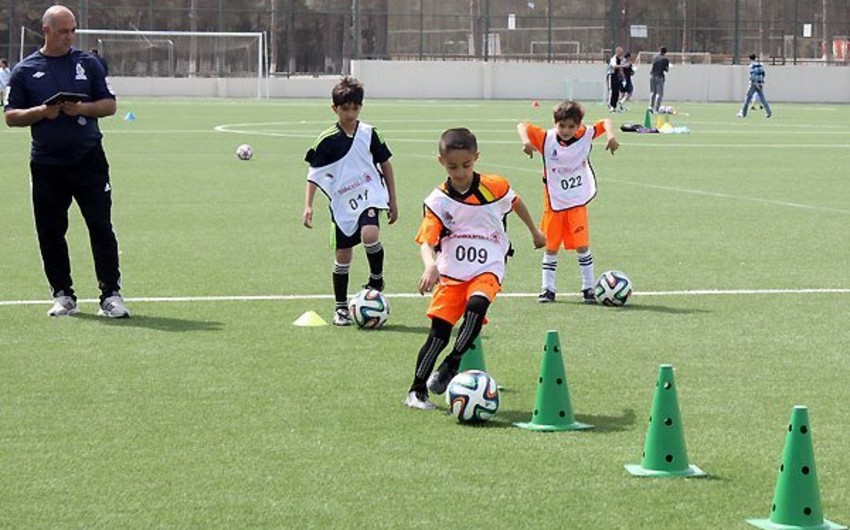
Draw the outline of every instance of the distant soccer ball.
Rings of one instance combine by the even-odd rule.
[[[387,320],[390,312],[389,302],[380,291],[368,288],[359,292],[352,297],[349,302],[349,311],[351,316],[354,320],[358,327],[366,329],[377,329],[383,326]]]
[[[447,388],[446,399],[451,413],[460,423],[480,423],[488,420],[497,412],[499,405],[499,393],[496,381],[486,372],[478,370],[470,370],[458,374],[452,379]]]
[[[251,159],[253,155],[253,150],[251,146],[247,144],[242,144],[237,148],[236,153],[237,157],[241,160],[247,161]]]
[[[614,270],[603,272],[597,280],[594,293],[598,302],[607,306],[622,306],[627,302],[632,292],[632,282],[624,273]]]

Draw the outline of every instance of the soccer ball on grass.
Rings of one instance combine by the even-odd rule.
[[[349,302],[349,313],[354,320],[358,327],[366,329],[378,329],[384,325],[390,313],[390,309],[389,302],[381,292],[377,290],[368,288],[359,292],[352,297]]]
[[[607,271],[600,275],[596,283],[594,293],[598,302],[607,306],[622,306],[627,302],[632,292],[632,282],[624,273],[615,270]]]
[[[253,150],[251,146],[247,144],[242,144],[237,148],[236,152],[236,156],[241,160],[246,161],[251,159],[253,155]]]
[[[480,423],[488,420],[497,412],[499,405],[499,394],[497,382],[486,372],[478,370],[470,370],[457,374],[450,382],[447,388],[446,399],[451,414],[461,423]]]

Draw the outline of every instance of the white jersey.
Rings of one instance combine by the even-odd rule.
[[[557,128],[548,130],[543,144],[544,176],[550,208],[554,211],[561,211],[587,204],[595,197],[597,191],[595,175],[589,161],[595,130],[595,127],[586,127],[584,134],[580,138],[574,139],[565,146],[560,144],[557,139]]]
[[[322,167],[310,168],[308,174],[308,181],[313,182],[328,196],[334,222],[346,236],[353,236],[357,230],[360,216],[367,208],[389,209],[389,195],[383,181],[383,177],[374,164],[370,148],[373,127],[361,122],[357,128],[352,146],[344,157],[333,163]]]
[[[425,206],[438,217],[446,230],[440,240],[440,250],[436,262],[440,275],[461,281],[466,281],[484,273],[493,273],[502,282],[505,272],[505,263],[510,247],[508,235],[505,229],[504,218],[512,209],[515,193],[509,188],[502,197],[485,204],[471,204],[452,198],[444,190],[436,189],[425,199]]]

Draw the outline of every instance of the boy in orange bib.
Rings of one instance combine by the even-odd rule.
[[[505,217],[513,210],[529,229],[536,249],[545,246],[545,236],[535,225],[525,205],[504,177],[476,173],[474,167],[479,155],[476,138],[467,128],[445,130],[440,140],[438,160],[447,172],[449,178],[426,198],[424,217],[415,240],[419,245],[424,268],[418,287],[419,293],[434,292],[427,314],[431,321],[431,330],[418,355],[412,384],[404,402],[408,407],[424,410],[434,409],[435,405],[428,400],[428,391],[441,395],[458,370],[461,359],[480,332],[489,306],[500,291],[505,271],[505,263],[511,249],[505,225]],[[449,343],[452,328],[462,317],[462,322],[452,349],[438,368],[432,372],[438,356]]]
[[[542,290],[538,298],[539,303],[555,302],[556,288],[555,284],[558,252],[561,247],[577,251],[582,283],[581,294],[585,303],[595,303],[593,288],[594,284],[593,257],[589,249],[589,231],[587,205],[596,195],[596,178],[589,159],[593,140],[605,133],[607,137],[606,149],[613,154],[619,147],[610,119],[603,119],[588,127],[583,124],[584,110],[577,102],[567,101],[554,107],[554,126],[548,130],[526,122],[518,124],[517,129],[523,145],[523,151],[531,157],[535,151],[540,152],[544,163],[544,211],[540,227],[546,235],[546,247],[542,261]]]

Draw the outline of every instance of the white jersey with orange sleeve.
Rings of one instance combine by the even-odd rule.
[[[595,196],[597,191],[595,174],[589,160],[593,140],[596,135],[596,127],[587,127],[580,136],[570,138],[566,143],[559,142],[556,127],[547,131],[543,144],[544,177],[550,208],[554,211],[562,211],[589,203]]]
[[[502,282],[505,272],[505,261],[511,247],[505,227],[505,216],[512,210],[514,200],[516,196],[505,180],[494,176],[482,176],[482,180],[495,181],[497,178],[504,192],[491,200],[475,204],[452,197],[444,187],[435,189],[425,200],[425,205],[440,221],[444,229],[439,242],[440,248],[436,263],[441,276],[460,281],[466,281],[484,273],[493,273]]]

